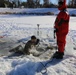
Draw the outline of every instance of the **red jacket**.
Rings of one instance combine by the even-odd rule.
[[[57,16],[56,21],[55,19],[55,24],[54,28],[58,30],[57,31],[56,33],[60,35],[61,34],[67,34],[69,30],[69,21],[70,17],[67,11],[65,10],[64,10],[60,11],[60,12]]]

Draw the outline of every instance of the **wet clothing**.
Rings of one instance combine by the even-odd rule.
[[[34,46],[38,44],[39,43],[39,39],[37,39],[35,43],[30,40],[25,44],[24,51],[23,49],[24,54],[30,54],[29,49],[31,49],[31,46],[34,45]]]

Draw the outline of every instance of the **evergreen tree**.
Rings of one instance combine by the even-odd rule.
[[[18,0],[18,7],[20,7],[20,0]]]
[[[27,0],[27,6],[30,8],[34,8],[34,1],[32,0]]]
[[[0,7],[5,7],[4,0],[0,0]]]
[[[35,6],[36,8],[40,7],[40,0],[36,0],[35,2]]]

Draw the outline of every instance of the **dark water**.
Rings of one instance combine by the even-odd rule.
[[[0,56],[6,56],[10,54],[9,50],[0,50]]]

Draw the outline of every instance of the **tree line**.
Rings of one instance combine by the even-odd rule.
[[[24,2],[23,2],[20,0],[11,0],[13,1],[9,0],[0,0],[0,7],[6,7],[15,8],[19,7],[30,8],[46,8],[57,7],[58,5],[57,4],[53,4],[50,0],[43,0],[42,4],[41,1],[42,0],[28,0]],[[68,5],[68,7],[76,7],[76,0],[69,0]],[[57,0],[57,1],[58,1],[59,0]]]

